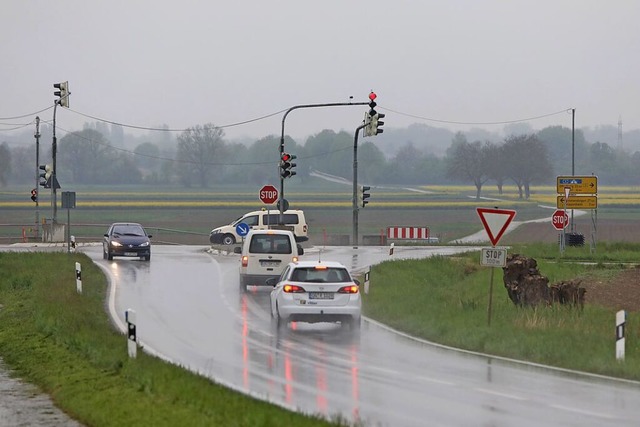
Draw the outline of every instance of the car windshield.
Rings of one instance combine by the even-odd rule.
[[[113,234],[133,236],[145,236],[144,230],[140,226],[128,225],[123,225],[121,226],[115,226],[112,233]]]
[[[304,282],[331,283],[342,282],[351,282],[351,278],[347,270],[343,268],[332,267],[328,268],[304,267],[293,269],[291,276],[291,281]]]

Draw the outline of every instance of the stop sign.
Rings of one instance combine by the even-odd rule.
[[[272,185],[266,185],[261,188],[259,193],[259,197],[263,204],[273,204],[278,198],[278,190]]]
[[[565,211],[563,210],[558,209],[553,213],[552,218],[552,223],[553,227],[557,230],[561,230],[565,228],[569,225],[569,218]]]

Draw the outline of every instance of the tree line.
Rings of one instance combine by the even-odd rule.
[[[509,136],[498,142],[474,140],[469,142],[464,133],[456,132],[443,157],[418,149],[412,141],[394,140],[391,129],[384,142],[397,145],[394,156],[385,156],[374,138],[360,139],[357,146],[359,182],[366,184],[426,185],[431,184],[473,184],[479,198],[484,185],[495,185],[500,193],[504,184],[515,183],[521,198],[529,198],[531,185],[554,185],[556,175],[571,175],[574,169],[576,175],[596,175],[606,184],[637,184],[640,179],[640,152],[627,153],[600,142],[588,143],[579,130],[572,136],[571,130],[560,126],[552,126],[533,133]],[[57,143],[57,178],[60,183],[86,185],[120,185],[124,184],[181,186],[187,188],[212,188],[220,184],[244,184],[261,185],[279,180],[280,136],[271,135],[247,144],[227,141],[223,130],[212,124],[193,126],[180,133],[170,145],[147,141],[141,142],[132,150],[119,149],[96,127],[86,126],[83,130],[66,134]],[[350,133],[325,130],[308,138],[301,144],[287,136],[284,150],[297,156],[296,179],[305,180],[312,171],[316,170],[350,179],[353,173],[354,136]],[[34,147],[18,147],[11,149],[5,141],[0,146],[0,186],[11,184],[33,184],[35,177]],[[51,149],[50,144],[40,144],[46,147],[40,154],[40,164],[51,163]],[[126,140],[127,135],[116,133],[118,139]]]

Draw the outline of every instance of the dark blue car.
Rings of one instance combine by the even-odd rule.
[[[137,223],[113,223],[104,235],[103,250],[103,259],[112,260],[114,256],[125,257],[137,257],[149,261],[151,257],[151,244],[150,239],[151,237],[141,225]]]

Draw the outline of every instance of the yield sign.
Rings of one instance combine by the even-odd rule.
[[[476,208],[478,214],[493,246],[497,245],[498,242],[515,216],[517,211],[511,210],[498,209],[494,208]]]

